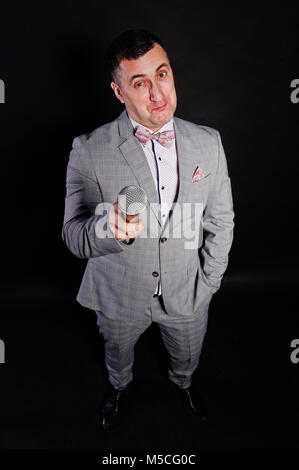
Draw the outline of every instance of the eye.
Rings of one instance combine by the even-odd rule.
[[[137,82],[137,84],[136,82],[134,86],[137,87],[141,87],[142,86],[144,82]]]
[[[166,75],[166,71],[161,71],[163,72],[160,72],[158,76],[161,78],[164,78]]]

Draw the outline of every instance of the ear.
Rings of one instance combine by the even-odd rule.
[[[116,96],[119,100],[120,102],[124,104],[124,100],[120,89],[118,85],[114,82],[111,82],[111,87],[113,90]]]

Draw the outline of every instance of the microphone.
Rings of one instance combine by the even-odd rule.
[[[141,213],[145,209],[147,202],[147,197],[145,191],[140,187],[131,185],[125,187],[119,192],[118,197],[118,206],[121,212],[124,216],[127,222],[129,222],[135,216]]]
[[[140,187],[132,185],[124,187],[119,193],[117,200],[119,209],[121,214],[124,219],[128,222],[136,216],[143,212],[146,207],[147,203],[147,197],[145,191]],[[134,237],[127,242],[131,244],[134,240]]]

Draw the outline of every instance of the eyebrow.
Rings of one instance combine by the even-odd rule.
[[[143,74],[137,74],[132,76],[131,77],[129,83],[130,85],[134,79],[144,77],[147,75]],[[162,67],[167,67],[167,68],[169,67],[167,63],[163,62],[165,63],[160,64],[157,68],[155,72],[159,71]]]

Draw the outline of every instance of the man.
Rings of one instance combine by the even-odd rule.
[[[116,120],[74,139],[67,170],[67,191],[62,235],[65,243],[73,254],[88,261],[77,299],[82,305],[96,311],[97,323],[105,341],[105,360],[109,375],[109,392],[103,407],[102,425],[106,430],[115,425],[129,385],[133,379],[132,371],[135,344],[141,335],[153,321],[158,323],[164,343],[170,355],[169,376],[170,382],[181,396],[187,410],[202,421],[206,420],[206,413],[191,384],[192,375],[197,366],[207,326],[209,304],[213,294],[219,289],[223,274],[226,269],[233,236],[234,216],[230,180],[219,131],[211,128],[194,124],[174,117],[177,101],[172,69],[165,49],[160,39],[145,30],[126,31],[113,41],[107,53],[107,61],[112,78],[111,86],[117,98],[125,105],[125,109]],[[145,212],[130,219],[121,214],[118,204],[118,193],[129,184],[142,188],[147,196],[147,204]]]

